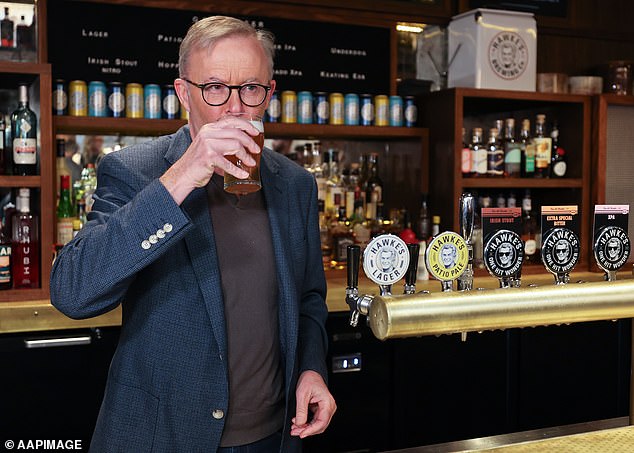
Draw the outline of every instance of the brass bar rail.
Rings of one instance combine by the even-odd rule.
[[[634,318],[634,279],[610,282],[574,283],[560,286],[552,285],[538,287],[510,288],[463,292],[453,292],[391,296],[374,296],[368,315],[369,325],[374,335],[381,340],[404,337],[460,333],[465,332],[564,324],[601,320],[614,320],[624,318]],[[634,426],[634,367],[630,376],[630,424]],[[634,365],[634,338],[633,334],[632,355],[632,368]]]

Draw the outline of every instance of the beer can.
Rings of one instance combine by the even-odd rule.
[[[316,92],[314,96],[314,100],[315,104],[314,108],[315,120],[315,124],[327,124],[329,119],[330,109],[327,94],[324,92]]]
[[[405,96],[404,118],[404,122],[406,127],[415,127],[417,123],[418,117],[418,112],[417,107],[414,96]]]
[[[143,118],[144,113],[143,92],[143,86],[138,83],[128,83],[126,86],[125,96],[126,100],[125,104],[126,116],[128,118]]]
[[[273,92],[270,99],[269,104],[266,110],[266,121],[273,123],[278,123],[281,119],[281,102],[279,96],[277,92]]]
[[[101,81],[91,81],[88,85],[88,115],[94,117],[104,117],[108,116],[107,107],[107,92],[105,83]]]
[[[282,123],[297,123],[297,94],[293,91],[288,90],[282,92]]]
[[[88,99],[86,82],[81,80],[72,80],[69,85],[69,96],[70,100],[68,110],[70,116],[87,116],[88,112]]]
[[[68,97],[66,85],[64,79],[58,79],[54,81],[53,92],[53,96],[52,100],[53,106],[53,115],[68,115]]]
[[[313,121],[313,100],[311,92],[307,91],[300,91],[297,95],[298,110],[297,111],[297,122],[301,124],[311,124]]]
[[[162,101],[161,105],[162,109],[162,118],[167,119],[177,119],[179,111],[180,104],[174,86],[170,84],[163,86],[162,93]]]
[[[108,111],[110,116],[116,118],[125,116],[125,96],[122,84],[119,82],[111,82],[109,85],[107,107],[108,105]]]
[[[389,125],[396,127],[403,127],[403,100],[401,96],[394,95],[389,97]]]
[[[334,125],[344,125],[344,97],[342,93],[331,93],[329,97],[330,111],[329,124]]]
[[[345,95],[344,102],[344,106],[345,116],[344,121],[346,125],[359,125],[359,96],[356,94],[350,93]]]
[[[360,117],[361,125],[365,126],[369,126],[373,125],[374,121],[374,107],[372,95],[368,94],[362,94],[360,104]]]
[[[161,106],[161,90],[159,84],[146,84],[144,87],[144,117],[150,119],[160,119],[162,107]]]
[[[375,106],[375,126],[389,126],[389,101],[387,95],[377,95],[374,100]]]

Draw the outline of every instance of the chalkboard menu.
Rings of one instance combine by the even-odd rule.
[[[49,0],[48,5],[48,35],[49,57],[54,77],[66,80],[92,80],[147,83],[170,84],[178,75],[178,51],[180,43],[193,22],[212,14],[192,11],[80,2],[67,0]],[[275,77],[279,90],[372,93],[388,93],[390,84],[390,34],[388,28],[359,26],[263,17],[236,16],[258,27],[273,32],[276,38]]]

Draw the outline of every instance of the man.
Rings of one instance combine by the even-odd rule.
[[[499,264],[501,268],[506,269],[510,267],[513,262],[514,255],[514,251],[513,247],[511,243],[506,242],[499,245],[497,252]]]
[[[450,243],[445,243],[441,248],[440,253],[442,262],[446,269],[451,269],[455,266],[457,257],[457,250],[454,244]]]
[[[286,158],[266,149],[261,156],[262,191],[240,197],[223,191],[223,172],[245,179],[247,172],[228,162],[226,155],[234,155],[250,166],[255,162],[251,154],[261,152],[252,138],[258,129],[229,113],[263,113],[274,90],[272,37],[235,18],[209,17],[194,24],[180,46],[179,77],[174,84],[182,104],[189,113],[189,124],[170,136],[105,156],[99,165],[98,186],[88,224],[56,259],[51,280],[52,303],[73,319],[99,315],[121,304],[123,309],[121,338],[110,369],[106,392],[91,445],[91,452],[300,451],[300,439],[324,431],[336,409],[326,385],[325,281],[321,259],[316,188],[313,177]]]

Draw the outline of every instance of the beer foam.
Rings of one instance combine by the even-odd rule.
[[[251,120],[249,121],[260,133],[264,133],[262,121],[255,120]]]

